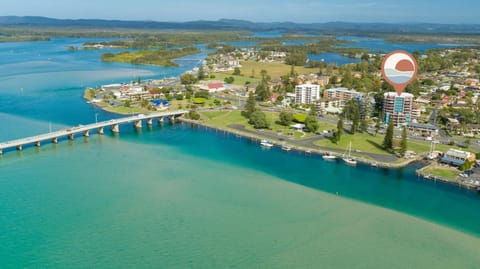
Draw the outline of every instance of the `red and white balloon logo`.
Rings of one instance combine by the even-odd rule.
[[[398,95],[401,95],[406,86],[414,80],[416,76],[418,70],[417,63],[414,57],[410,53],[401,50],[397,50],[390,53],[386,55],[383,61],[382,66],[382,74],[384,79],[390,84],[394,87]]]

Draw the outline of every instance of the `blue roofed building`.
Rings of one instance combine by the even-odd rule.
[[[456,166],[460,166],[464,164],[466,160],[468,160],[472,162],[474,162],[476,158],[475,154],[468,152],[455,149],[449,149],[441,159],[441,162]]]

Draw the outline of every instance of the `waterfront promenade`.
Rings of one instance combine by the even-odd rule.
[[[120,132],[119,125],[127,123],[132,123],[137,128],[142,128],[142,122],[145,121],[147,125],[152,125],[154,119],[158,119],[159,122],[163,122],[164,118],[168,118],[172,120],[189,112],[185,110],[178,110],[176,111],[160,112],[148,114],[142,114],[105,121],[84,125],[80,125],[68,128],[64,128],[61,130],[38,135],[14,140],[2,142],[0,144],[0,155],[4,153],[6,150],[15,149],[21,151],[25,145],[32,144],[39,148],[43,142],[58,143],[59,138],[66,137],[70,140],[74,139],[75,135],[82,135],[86,137],[90,136],[90,132],[97,130],[98,134],[103,135],[105,127],[109,127],[112,132],[116,133]]]

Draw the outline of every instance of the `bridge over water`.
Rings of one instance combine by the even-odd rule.
[[[109,127],[112,132],[116,133],[120,133],[119,125],[127,123],[132,123],[137,128],[142,128],[142,122],[145,121],[147,125],[152,125],[155,118],[160,122],[164,122],[164,118],[168,118],[172,121],[174,121],[176,117],[179,117],[189,112],[185,110],[179,110],[177,111],[160,112],[148,114],[142,114],[99,122],[67,128],[61,130],[38,135],[14,140],[3,142],[0,143],[0,155],[3,154],[4,150],[15,148],[16,150],[21,151],[25,145],[33,144],[37,147],[40,147],[42,143],[49,142],[56,144],[59,140],[60,137],[68,137],[69,140],[73,140],[75,136],[79,134],[86,137],[90,136],[90,131],[97,130],[98,134],[103,135],[104,133],[104,129]]]

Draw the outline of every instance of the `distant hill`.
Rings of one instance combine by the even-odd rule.
[[[363,23],[341,22],[313,23],[295,23],[291,22],[257,23],[243,20],[225,19],[214,21],[205,20],[184,22],[131,21],[91,19],[56,19],[44,17],[29,16],[25,17],[13,16],[0,16],[0,26],[57,27],[73,27],[116,28],[139,29],[179,29],[202,30],[241,30],[268,31],[272,30],[287,31],[318,31],[326,33],[350,33],[354,32],[359,33],[402,33],[437,34],[441,33],[448,34],[480,34],[480,24],[443,24],[421,23]]]

